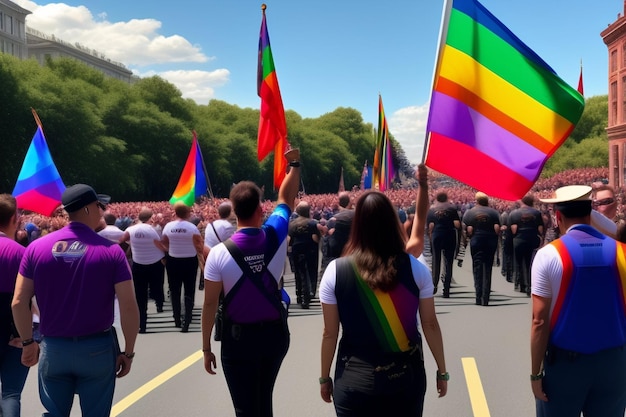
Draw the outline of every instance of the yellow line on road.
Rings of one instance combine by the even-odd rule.
[[[490,417],[490,414],[483,388],[478,371],[475,359],[468,357],[466,358],[462,358],[462,363],[464,370],[465,376],[474,417]]]
[[[115,404],[112,408],[110,415],[110,417],[116,417],[147,394],[158,387],[199,360],[203,358],[203,353],[199,350],[154,378],[124,398]]]

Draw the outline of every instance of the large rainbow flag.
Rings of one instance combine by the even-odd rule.
[[[476,0],[447,0],[444,12],[438,58],[436,63],[427,129],[425,156],[425,164],[435,170],[448,175],[492,196],[509,200],[519,199],[528,192],[540,174],[545,162],[568,137],[581,116],[584,106],[584,99],[576,90],[564,82],[547,64]]]
[[[18,208],[35,212],[47,216],[51,216],[55,210],[61,203],[62,194],[66,188],[52,159],[41,125],[39,123],[27,152],[12,194],[16,199]]]
[[[265,5],[262,5],[263,14],[260,32],[258,55],[257,92],[261,99],[260,118],[258,132],[258,161],[263,160],[273,149],[274,153],[274,185],[277,189],[285,177],[287,162],[283,155],[288,149],[286,121],[283,104],[274,64],[266,22]]]
[[[208,192],[208,181],[201,152],[197,138],[196,132],[194,130],[192,143],[190,151],[176,188],[169,202],[173,204],[180,200],[188,206],[193,206],[197,198]]]

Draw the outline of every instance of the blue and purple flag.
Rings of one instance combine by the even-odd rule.
[[[66,188],[53,161],[42,130],[41,126],[38,126],[28,150],[12,194],[16,198],[18,208],[35,212],[47,216],[51,216],[61,203],[61,195]]]

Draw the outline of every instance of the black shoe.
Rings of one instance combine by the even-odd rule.
[[[183,325],[181,329],[181,333],[188,333],[189,329],[189,324],[184,324],[186,325]]]
[[[201,281],[198,288],[200,291],[204,290],[204,279],[201,279]]]
[[[177,328],[181,328],[182,326],[180,318],[179,320],[176,320],[175,318],[175,327]]]
[[[438,290],[437,286],[434,286],[433,293],[434,296],[436,294]]]
[[[145,334],[146,332],[146,328],[144,327],[142,328],[140,328],[139,331],[140,334]]]
[[[302,309],[309,309],[309,304],[307,303],[302,303],[300,304]]]
[[[443,298],[450,298],[450,296],[449,292],[444,291],[443,296]]]
[[[157,306],[156,309],[157,313],[161,313],[165,310],[163,310],[163,306],[161,305],[162,306]]]
[[[463,263],[463,260],[458,260],[457,265],[459,266],[457,267],[462,267]]]

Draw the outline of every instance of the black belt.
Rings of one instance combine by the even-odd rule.
[[[624,349],[626,345],[622,345],[614,347],[601,350],[596,352],[586,353],[582,353],[560,348],[552,345],[548,347],[546,353],[546,357],[548,361],[554,361],[558,358],[565,358],[569,360],[574,360],[580,356],[588,356],[600,353],[608,352],[613,350]]]
[[[249,323],[239,323],[229,322],[228,325],[233,326],[238,326],[242,328],[243,329],[253,329],[258,328],[271,327],[280,325],[284,324],[282,319],[277,319],[279,320],[265,321]]]

